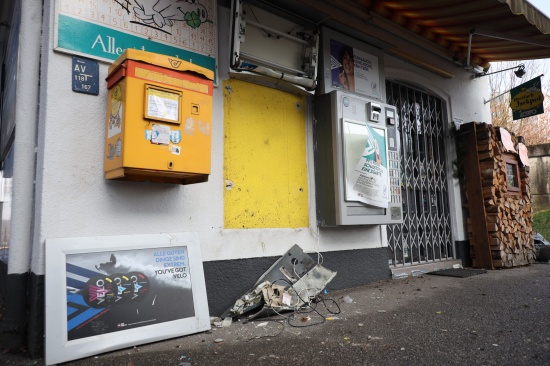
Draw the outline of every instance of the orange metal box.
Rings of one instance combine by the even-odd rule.
[[[187,184],[206,182],[210,173],[212,116],[213,71],[173,57],[138,50],[128,49],[110,66],[107,79],[108,89],[105,154],[104,163],[105,178],[110,179]]]

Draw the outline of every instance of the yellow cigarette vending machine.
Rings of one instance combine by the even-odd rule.
[[[128,49],[110,66],[107,79],[108,91],[104,169],[106,179],[187,184],[206,182],[210,173],[212,117],[213,71],[173,57],[139,50]]]

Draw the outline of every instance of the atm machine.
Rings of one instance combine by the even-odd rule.
[[[390,224],[403,223],[403,217],[401,197],[400,158],[398,128],[398,115],[396,107],[383,103],[379,100],[340,90],[334,90],[328,93],[316,96],[314,110],[315,116],[314,129],[314,154],[316,193],[317,221],[319,226]]]

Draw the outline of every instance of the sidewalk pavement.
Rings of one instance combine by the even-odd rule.
[[[214,328],[210,331],[151,344],[143,345],[66,363],[67,366],[111,365],[116,366],[281,365],[489,365],[550,365],[550,264],[535,264],[525,267],[493,271],[465,278],[425,275],[403,279],[381,281],[352,289],[330,292],[326,296],[336,301],[317,304],[317,311],[325,316],[325,320],[313,312],[285,320],[273,321],[282,317],[245,322],[241,320],[226,328]],[[32,360],[19,355],[3,354],[0,358],[1,365],[45,365],[43,360]]]

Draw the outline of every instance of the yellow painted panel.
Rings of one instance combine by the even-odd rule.
[[[224,174],[226,182],[224,198],[224,227],[229,228],[295,228],[308,226],[308,188],[306,157],[306,123],[303,97],[269,88],[236,80],[226,80],[224,84]]]

